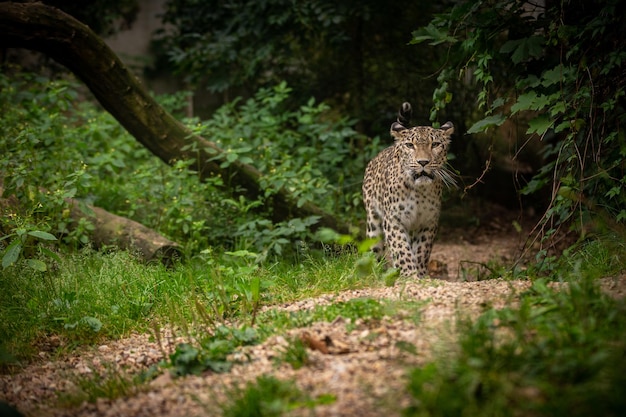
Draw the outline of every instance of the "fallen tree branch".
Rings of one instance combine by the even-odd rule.
[[[130,219],[113,214],[101,208],[87,205],[85,211],[80,208],[81,203],[74,199],[66,199],[69,208],[72,221],[68,227],[70,231],[74,230],[72,226],[79,223],[82,218],[94,224],[94,229],[89,236],[96,249],[108,247],[114,247],[124,250],[128,250],[146,262],[159,261],[166,265],[170,265],[177,260],[183,258],[183,254],[179,244],[166,238],[154,230]],[[8,217],[21,210],[19,200],[13,195],[0,199],[0,215]],[[0,235],[12,232],[0,230]],[[3,189],[0,184],[0,198],[3,193]]]
[[[182,250],[178,244],[166,238],[157,232],[133,220],[113,214],[99,207],[88,206],[88,210],[94,214],[88,214],[81,210],[78,201],[70,199],[66,200],[70,208],[70,216],[76,223],[81,219],[88,219],[95,227],[90,237],[92,242],[97,249],[108,247],[114,247],[132,252],[146,262],[158,261],[169,266],[177,260],[181,260],[183,256]]]
[[[24,3],[2,2],[0,6],[0,48],[24,48],[41,52],[65,66],[84,82],[104,108],[115,117],[122,126],[143,145],[164,162],[171,164],[178,160],[192,160],[196,162],[189,167],[198,172],[201,178],[221,176],[232,189],[241,189],[241,193],[253,201],[266,193],[260,185],[261,173],[253,166],[236,161],[223,168],[221,163],[226,161],[224,152],[214,143],[194,134],[161,107],[146,91],[137,79],[102,40],[84,24],[58,9],[39,3]],[[274,221],[279,221],[294,217],[320,216],[316,227],[328,227],[343,233],[350,233],[350,226],[310,202],[298,207],[297,201],[283,188],[275,191],[269,202]]]

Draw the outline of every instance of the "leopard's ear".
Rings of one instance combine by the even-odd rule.
[[[454,126],[452,122],[448,121],[447,122],[443,124],[440,128],[440,130],[442,130],[446,136],[451,136],[454,132]]]
[[[393,122],[390,129],[391,136],[395,138],[395,139],[399,139],[402,137],[401,132],[408,129],[407,128],[407,127],[398,122]]]

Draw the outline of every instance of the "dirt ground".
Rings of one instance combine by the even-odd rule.
[[[339,318],[331,323],[319,322],[309,327],[290,330],[287,334],[273,336],[260,345],[245,347],[234,355],[243,362],[224,375],[208,372],[203,375],[173,379],[165,372],[133,395],[113,400],[102,399],[70,408],[58,407],[58,392],[72,392],[80,376],[86,379],[111,370],[133,374],[165,358],[182,340],[163,330],[160,343],[149,334],[134,334],[127,338],[88,348],[81,348],[61,357],[54,355],[55,340],[48,341],[50,349],[42,348],[38,359],[14,375],[0,375],[0,399],[14,405],[26,416],[144,416],[148,417],[221,415],[219,405],[224,402],[233,386],[250,381],[263,374],[291,380],[303,391],[313,397],[331,394],[337,399],[330,404],[296,410],[291,415],[340,416],[398,416],[410,400],[406,393],[406,372],[411,366],[426,363],[435,353],[454,349],[454,318],[459,314],[478,314],[487,306],[504,306],[530,285],[529,281],[475,280],[488,276],[490,262],[511,265],[518,259],[533,223],[523,221],[514,213],[495,207],[481,218],[463,219],[460,226],[443,226],[432,254],[434,273],[439,279],[399,282],[393,287],[344,292],[267,308],[290,310],[310,309],[319,305],[356,298],[423,300],[425,304],[419,321],[398,317],[384,319],[374,325],[357,321],[346,332],[346,320]],[[274,360],[292,337],[302,337],[309,345],[310,364],[297,370],[285,363],[277,366]],[[605,280],[605,287],[618,297],[626,295],[626,279],[622,276]],[[399,347],[399,340],[416,346],[416,352],[409,353]]]

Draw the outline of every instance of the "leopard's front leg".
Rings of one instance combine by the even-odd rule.
[[[389,252],[393,267],[398,268],[403,276],[408,277],[415,276],[418,272],[418,266],[416,258],[412,248],[411,239],[408,231],[404,225],[397,218],[383,219],[383,229],[388,252]]]
[[[428,265],[436,232],[436,228],[428,228],[410,232],[411,240],[411,250],[415,257],[416,265],[416,274],[420,277],[425,277],[428,273]]]

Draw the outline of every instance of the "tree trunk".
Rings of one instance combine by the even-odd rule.
[[[197,170],[201,177],[221,176],[232,189],[241,188],[243,195],[250,199],[255,199],[265,194],[258,182],[262,174],[253,166],[236,161],[224,169],[220,165],[225,159],[225,154],[216,144],[194,134],[163,109],[146,91],[136,78],[102,40],[85,25],[60,10],[38,3],[23,3],[1,2],[0,7],[0,48],[24,48],[42,52],[68,68],[87,85],[101,105],[117,119],[138,141],[166,163],[170,164],[177,160],[195,160],[192,169]],[[349,225],[342,222],[312,203],[298,207],[294,198],[283,188],[275,192],[270,202],[274,220],[278,221],[291,217],[320,216],[318,227],[328,227],[343,233],[349,233]]]

